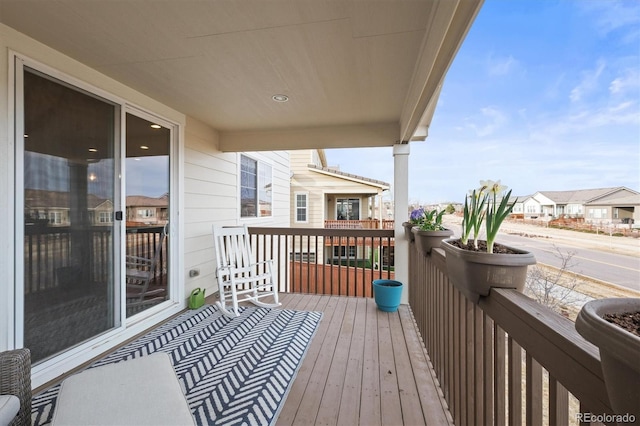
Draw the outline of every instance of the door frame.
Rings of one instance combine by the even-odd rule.
[[[8,211],[13,213],[9,221],[13,223],[13,249],[9,254],[9,264],[13,265],[12,279],[6,293],[8,297],[7,303],[0,307],[0,317],[5,312],[10,324],[0,331],[0,337],[6,341],[8,349],[23,347],[24,321],[24,257],[17,255],[24,249],[24,113],[23,97],[24,93],[23,68],[26,66],[116,105],[119,112],[119,121],[114,129],[119,138],[114,149],[115,163],[114,178],[120,180],[120,184],[115,186],[114,211],[124,211],[124,186],[125,118],[127,112],[144,117],[150,117],[169,128],[171,132],[170,159],[170,208],[169,213],[173,223],[170,227],[169,249],[170,255],[169,279],[172,284],[166,301],[128,319],[125,309],[120,309],[120,317],[113,328],[54,357],[32,366],[32,386],[36,388],[114,348],[154,325],[174,316],[185,308],[184,283],[179,273],[183,266],[183,241],[179,238],[183,230],[181,210],[184,202],[182,193],[184,124],[168,118],[130,102],[123,98],[17,52],[9,51],[8,115],[9,121],[9,153],[13,153],[12,169],[8,170],[9,184],[15,189]],[[125,305],[124,247],[126,229],[122,222],[114,221],[114,258],[121,261],[114,261],[114,281],[120,285],[115,293],[121,308]]]

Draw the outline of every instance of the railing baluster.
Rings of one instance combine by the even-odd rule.
[[[464,390],[466,397],[466,413],[467,411],[466,422],[469,425],[473,425],[477,424],[474,417],[475,397],[475,381],[474,368],[475,364],[474,353],[474,333],[475,329],[474,320],[474,304],[470,302],[467,298],[463,298],[464,302],[466,325],[466,337],[465,341],[466,355],[466,387]]]
[[[494,371],[493,352],[494,348],[493,341],[493,320],[487,315],[483,313],[483,357],[484,361],[483,370],[484,375],[483,379],[484,383],[484,424],[488,425],[493,424],[494,419],[493,414],[494,403],[493,402],[493,389]]]
[[[495,425],[500,426],[505,425],[506,409],[505,399],[506,385],[505,373],[506,361],[506,350],[505,346],[506,342],[506,336],[504,331],[498,326],[500,325],[494,323],[494,411]]]
[[[549,423],[553,425],[562,425],[569,424],[569,396],[568,392],[554,377],[550,376],[549,379]]]
[[[452,360],[453,372],[452,370],[453,392],[453,402],[454,412],[453,414],[456,424],[460,424],[461,414],[461,410],[460,371],[461,367],[460,350],[460,317],[459,298],[460,294],[458,291],[454,291],[452,301],[452,320],[453,332],[450,337],[453,342]]]
[[[484,376],[484,316],[483,312],[478,306],[474,304],[474,362],[475,389],[473,390],[475,398],[474,424],[482,424],[485,418],[484,413],[484,409],[485,389],[483,380]]]
[[[542,366],[527,352],[526,357],[526,426],[536,426],[542,424],[542,394],[543,390],[542,381]]]
[[[522,424],[522,352],[521,348],[515,340],[509,335],[508,342],[508,348],[509,364],[508,368],[509,382],[509,389],[508,393],[509,397],[509,425],[514,426],[518,426]]]

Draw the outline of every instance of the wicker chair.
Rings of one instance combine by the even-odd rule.
[[[31,358],[29,349],[25,348],[0,352],[0,394],[17,396],[20,401],[20,410],[18,414],[11,424],[13,426],[31,425]]]

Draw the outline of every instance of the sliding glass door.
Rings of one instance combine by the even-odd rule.
[[[126,104],[121,100],[42,66],[17,58],[15,71],[16,187],[16,288],[15,335],[17,345],[30,348],[33,364],[54,364],[72,351],[88,351],[99,336],[109,333],[116,335],[135,323],[171,306],[170,300],[174,295],[170,278],[171,192],[175,178],[171,171],[176,167],[171,154],[176,146],[177,125]]]
[[[112,102],[24,66],[22,70],[23,146],[22,189],[24,224],[23,346],[30,348],[33,362],[38,363],[120,325],[120,297],[117,250],[120,241],[114,219],[114,212],[119,198],[117,149],[119,142],[120,107]]]

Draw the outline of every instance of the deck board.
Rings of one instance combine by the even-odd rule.
[[[363,362],[365,342],[365,331],[366,311],[366,299],[361,298],[356,300],[354,315],[352,334],[350,344],[342,394],[339,404],[339,410],[337,414],[337,424],[340,425],[350,426],[359,424],[360,410],[353,408],[360,406],[362,388]]]
[[[281,308],[323,312],[323,317],[277,421],[277,425],[434,425],[453,425],[452,418],[442,397],[443,393],[434,377],[430,361],[417,330],[409,306],[403,305],[395,314],[378,311],[373,299],[338,296],[288,294],[280,294]]]

